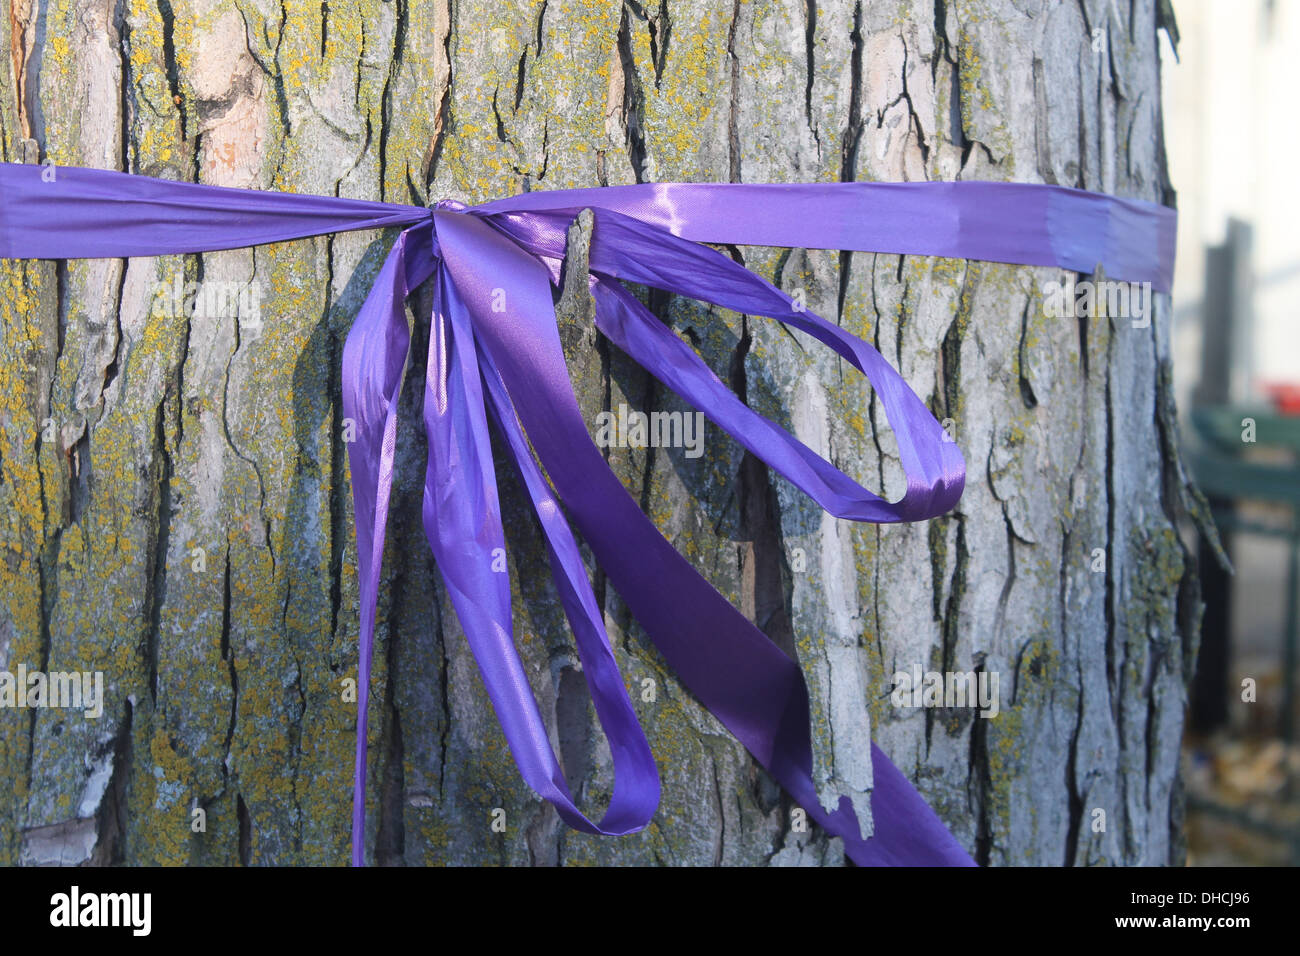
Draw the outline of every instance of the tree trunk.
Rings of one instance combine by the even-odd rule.
[[[0,710],[0,862],[339,864],[347,860],[355,708],[343,693],[357,666],[358,594],[338,371],[343,339],[393,236],[372,231],[182,258],[2,263],[0,428],[0,669],[103,671],[103,718],[58,710]],[[848,0],[620,3],[362,0],[358,3],[5,1],[10,58],[0,97],[3,160],[103,167],[206,183],[425,204],[446,196],[473,203],[528,190],[653,181],[1007,180],[1056,183],[1166,202],[1155,2],[1028,5],[1010,0],[901,5]],[[833,520],[710,425],[702,458],[660,449],[610,449],[610,463],[666,535],[729,598],[802,663],[812,691],[817,778],[825,796],[869,792],[871,733],[982,864],[1170,864],[1183,859],[1178,751],[1199,609],[1192,563],[1175,530],[1186,487],[1173,445],[1167,298],[1158,296],[1153,323],[1044,317],[1042,286],[1059,271],[964,261],[746,247],[731,253],[824,316],[873,342],[949,426],[969,464],[962,504],[942,520],[884,527]],[[370,850],[383,863],[838,863],[839,843],[800,827],[789,800],[676,681],[593,567],[617,655],[664,777],[663,802],[652,826],[634,837],[598,838],[572,832],[520,780],[424,541],[420,512],[425,453],[419,411],[430,298],[412,299],[413,359],[407,375],[376,647],[371,721]],[[894,439],[865,380],[825,350],[774,322],[657,295],[650,302],[748,402],[865,484],[897,499],[905,486]],[[520,648],[575,793],[597,813],[610,794],[611,770],[535,526],[510,467],[499,460]],[[682,409],[683,403],[571,316],[562,327],[583,409]],[[889,697],[896,670],[996,672],[1001,712],[897,708]],[[202,279],[257,283],[261,318],[150,315],[159,286]]]

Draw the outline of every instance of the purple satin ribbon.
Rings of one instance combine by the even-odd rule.
[[[208,186],[64,166],[46,183],[38,166],[0,164],[0,257],[58,259],[165,255],[236,248],[340,231],[400,226],[401,231],[347,337],[342,362],[344,412],[357,426],[350,452],[360,584],[359,699],[352,830],[352,863],[364,864],[367,715],[374,624],[394,459],[398,394],[410,344],[403,302],[424,281],[434,281],[424,406],[429,453],[422,515],[428,540],[523,779],[575,830],[624,835],[646,827],[659,803],[660,786],[654,760],[627,693],[563,505],[625,602],[682,683],[730,730],[812,818],[843,842],[849,858],[862,865],[973,865],[973,861],[901,772],[873,744],[872,837],[862,838],[850,799],[822,808],[813,781],[808,692],[799,666],[731,605],[676,551],[636,505],[592,441],[567,375],[552,305],[569,223],[583,207],[595,212],[589,271],[598,327],[615,345],[836,517],[873,522],[917,521],[944,514],[959,501],[965,462],[923,402],[872,346],[792,302],[791,297],[700,242],[869,251],[1043,265],[1140,282],[1170,290],[1176,213],[1155,204],[1051,186],[1001,183],[655,184],[531,193],[470,208],[447,200],[430,209],[375,202]],[[752,315],[769,316],[814,336],[867,376],[894,430],[908,489],[893,503],[870,492],[735,397],[695,353],[623,287],[627,280]],[[616,786],[604,817],[595,824],[574,803],[514,644],[508,575],[492,569],[505,544],[487,423],[489,408],[541,522],[555,582],[613,760]]]

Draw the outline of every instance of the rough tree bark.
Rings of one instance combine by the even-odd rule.
[[[981,179],[1051,182],[1170,202],[1162,151],[1156,4],[824,0],[599,2],[162,0],[3,0],[10,67],[0,80],[0,147],[4,160],[86,165],[210,183],[426,204],[447,195],[472,203],[524,190],[663,180],[755,181]],[[0,710],[0,862],[345,863],[355,711],[340,694],[357,660],[357,584],[339,393],[340,344],[393,235],[355,233],[201,256],[0,265],[0,669],[103,670],[108,694],[102,720],[58,710]],[[1053,270],[899,256],[741,248],[730,253],[831,319],[874,342],[953,431],[970,467],[961,507],[941,520],[887,528],[832,520],[711,427],[701,459],[673,450],[611,450],[610,462],[677,548],[804,666],[813,692],[818,775],[825,793],[870,791],[869,728],[981,863],[1164,864],[1182,860],[1178,748],[1199,608],[1191,562],[1174,529],[1187,487],[1172,444],[1167,300],[1159,296],[1154,323],[1044,318],[1041,288]],[[377,643],[372,716],[370,846],[378,863],[839,862],[838,844],[792,826],[789,801],[666,671],[598,571],[593,573],[622,665],[664,776],[664,803],[646,832],[619,840],[574,834],[520,782],[422,538],[419,516],[425,446],[418,429],[428,298],[417,297]],[[863,482],[897,498],[903,486],[894,439],[862,378],[779,324],[656,296],[651,303],[746,400]],[[507,465],[502,468],[520,646],[575,790],[590,808],[608,799],[612,774],[532,523]],[[584,409],[684,407],[572,316],[563,329]],[[893,672],[913,667],[1001,674],[1001,714],[897,709],[888,700]],[[262,321],[149,316],[154,285],[177,278],[259,282]],[[505,809],[506,833],[489,829],[492,809]],[[192,832],[193,809],[206,810],[206,832]]]

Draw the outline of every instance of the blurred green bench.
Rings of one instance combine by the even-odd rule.
[[[1217,405],[1194,409],[1190,417],[1198,440],[1188,456],[1197,484],[1214,505],[1214,519],[1221,532],[1233,531],[1280,538],[1288,542],[1288,562],[1286,608],[1283,638],[1283,695],[1280,733],[1288,744],[1294,740],[1295,682],[1300,626],[1297,593],[1300,589],[1300,416],[1284,415],[1267,406]],[[1258,501],[1290,508],[1290,524],[1281,526],[1240,518],[1232,504],[1241,501]],[[1244,439],[1249,423],[1253,423],[1253,443]],[[1259,461],[1270,451],[1281,461]]]

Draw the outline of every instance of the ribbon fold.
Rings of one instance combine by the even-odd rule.
[[[1108,278],[1171,287],[1175,213],[1155,204],[1059,187],[1012,183],[656,184],[530,193],[469,208],[447,200],[430,209],[368,201],[215,187],[63,166],[46,182],[41,167],[0,163],[0,257],[57,259],[162,255],[228,249],[357,229],[402,228],[348,334],[342,360],[344,414],[357,426],[349,448],[360,590],[359,688],[351,861],[364,865],[368,711],[373,636],[396,441],[397,407],[410,345],[404,302],[424,282],[434,283],[423,411],[429,449],[423,504],[424,531],[522,777],[577,831],[618,835],[644,829],[657,808],[661,789],[655,762],[625,687],[567,513],[651,641],[686,687],[823,828],[843,839],[847,856],[861,865],[973,865],[973,861],[901,772],[873,743],[872,837],[863,838],[849,797],[825,809],[813,781],[808,692],[800,667],[716,591],[667,541],[623,487],[593,442],[571,386],[555,321],[554,300],[569,222],[585,207],[594,212],[589,268],[598,329],[630,357],[835,517],[868,522],[918,521],[947,513],[960,499],[966,473],[962,456],[920,398],[871,345],[796,304],[778,289],[703,243],[836,249],[990,260],[1091,272],[1101,263]],[[896,503],[874,494],[740,401],[697,355],[622,285],[642,284],[797,328],[823,343],[868,378],[894,430],[908,488]],[[606,812],[596,824],[575,804],[514,644],[508,574],[493,569],[505,545],[488,425],[489,411],[542,525],[552,573],[613,760],[615,784]]]

